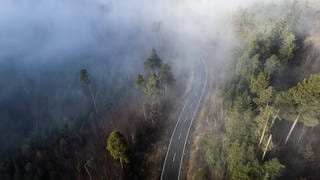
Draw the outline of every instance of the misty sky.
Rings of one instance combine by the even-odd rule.
[[[154,1],[148,0],[118,0],[116,1],[101,0],[0,0],[0,61],[17,57],[28,60],[33,61],[55,58],[55,56],[64,54],[71,55],[80,51],[95,51],[104,50],[110,46],[116,47],[120,47],[126,42],[118,42],[123,38],[130,34],[154,31],[157,22],[162,22],[161,27],[168,32],[193,36],[197,36],[214,32],[217,25],[223,23],[224,17],[237,7],[249,5],[253,0],[219,0],[215,1],[205,0],[188,0],[184,1],[174,0],[158,0]]]

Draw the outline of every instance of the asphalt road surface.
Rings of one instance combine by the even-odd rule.
[[[197,112],[203,96],[205,92],[207,81],[207,77],[206,68],[202,60],[196,67],[194,75],[194,80],[192,85],[192,89],[189,94],[187,98],[181,111],[175,127],[168,147],[166,156],[165,158],[161,175],[161,180],[178,180],[180,176],[180,171],[186,144],[191,126]]]

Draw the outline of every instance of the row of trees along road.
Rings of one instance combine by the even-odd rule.
[[[296,44],[300,37],[295,35],[295,28],[301,14],[299,5],[295,1],[277,6],[270,4],[257,5],[250,9],[242,9],[235,17],[235,25],[237,26],[238,34],[244,45],[238,49],[232,76],[225,86],[224,93],[224,104],[229,114],[224,120],[225,136],[205,136],[203,142],[205,158],[214,179],[276,179],[280,177],[285,167],[278,159],[276,151],[278,145],[285,146],[298,121],[305,127],[314,127],[319,124],[320,104],[320,74],[308,74],[302,82],[293,73],[289,80],[287,75],[293,66],[300,64],[294,62],[300,47]],[[288,130],[286,137],[275,145],[273,137],[278,134],[273,134],[272,128],[277,120],[292,121],[292,126]],[[294,78],[295,83],[291,83]]]
[[[145,60],[144,64],[144,68],[146,71],[146,75],[138,74],[135,79],[134,84],[135,88],[143,92],[143,112],[145,120],[150,120],[153,126],[159,120],[163,110],[162,107],[162,99],[165,98],[169,88],[174,85],[175,79],[168,64],[164,64],[158,55],[155,49],[152,50],[150,57]],[[122,169],[131,161],[130,152],[126,138],[118,131],[114,129],[110,134],[108,138],[106,148],[113,158],[120,161]],[[87,73],[83,73],[84,80],[85,84],[89,85],[87,76],[88,77]],[[94,96],[91,97],[94,103]]]
[[[163,104],[161,102],[162,98],[166,96],[169,88],[173,86],[175,82],[175,78],[171,71],[171,67],[167,64],[162,62],[155,49],[152,49],[151,56],[145,60],[144,64],[144,68],[146,72],[146,76],[141,73],[137,75],[135,80],[134,85],[137,89],[143,91],[144,95],[142,108],[145,119],[151,120],[154,125],[159,117],[158,116]]]

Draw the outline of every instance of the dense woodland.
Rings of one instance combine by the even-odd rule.
[[[259,3],[249,7],[238,9],[232,16],[232,29],[237,40],[226,39],[228,46],[236,46],[232,51],[228,52],[213,39],[224,39],[223,33],[212,34],[197,30],[202,28],[200,20],[195,29],[183,26],[188,33],[179,35],[180,31],[168,28],[166,22],[153,22],[151,34],[145,34],[144,27],[135,24],[133,28],[124,27],[123,33],[129,35],[119,35],[117,27],[108,31],[112,39],[104,39],[108,44],[113,41],[112,47],[104,46],[99,37],[98,45],[75,54],[52,55],[36,64],[15,55],[0,62],[0,82],[3,86],[0,92],[0,133],[0,179],[6,180],[69,179],[145,179],[150,176],[159,176],[158,171],[162,167],[153,167],[162,163],[161,153],[176,121],[169,118],[173,114],[177,114],[187,88],[191,87],[193,65],[190,60],[197,60],[200,56],[198,50],[216,48],[217,57],[224,59],[210,64],[218,67],[208,67],[209,71],[229,69],[221,75],[211,71],[211,85],[217,86],[215,94],[221,94],[222,103],[221,116],[215,118],[214,127],[209,127],[210,132],[202,130],[197,149],[199,156],[196,171],[190,179],[229,179],[233,180],[252,179],[320,179],[320,145],[319,141],[320,131],[319,119],[320,109],[320,8],[300,1],[285,1],[281,3]],[[232,62],[223,62],[228,56],[232,56]],[[153,44],[157,49],[146,52]],[[212,115],[210,105],[207,116]],[[162,32],[163,23],[168,29]],[[103,11],[113,7],[98,8]],[[159,152],[151,155],[151,150]],[[149,163],[150,159],[159,163]],[[210,96],[210,91],[205,95]]]
[[[293,2],[279,5],[273,4],[257,4],[251,8],[239,10],[233,21],[242,45],[236,49],[234,65],[231,69],[233,75],[224,86],[224,108],[227,114],[217,131],[203,136],[201,145],[205,156],[206,165],[198,170],[196,179],[292,179],[299,178],[316,179],[320,177],[317,171],[319,167],[319,155],[316,129],[318,129],[320,108],[320,67],[314,67],[319,59],[315,52],[319,50],[312,44],[306,44],[306,39],[311,36],[310,21],[315,23],[317,17],[314,10],[302,3]]]
[[[146,168],[145,165],[146,155],[152,144],[158,137],[159,132],[162,130],[162,125],[168,114],[170,106],[169,99],[174,99],[175,94],[170,91],[175,83],[175,79],[170,66],[162,61],[154,48],[150,57],[145,59],[144,64],[140,64],[145,69],[143,73],[137,73],[137,79],[131,78],[130,85],[125,87],[132,90],[124,91],[120,89],[121,97],[114,94],[113,98],[118,97],[119,101],[115,101],[108,109],[102,105],[96,95],[100,91],[95,90],[96,86],[94,80],[96,78],[88,69],[79,69],[76,81],[87,93],[87,97],[88,108],[84,109],[87,113],[71,125],[66,123],[48,128],[42,127],[40,131],[36,131],[38,127],[34,127],[30,134],[21,146],[14,151],[11,151],[9,156],[2,158],[0,169],[0,179],[117,179],[121,178],[139,179],[144,177]],[[110,86],[108,91],[113,90],[116,86]]]

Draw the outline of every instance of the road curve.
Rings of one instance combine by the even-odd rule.
[[[183,160],[184,152],[188,137],[193,121],[195,117],[204,94],[206,90],[207,82],[207,73],[205,64],[202,59],[196,66],[194,75],[194,79],[193,83],[192,88],[184,104],[179,116],[169,143],[160,178],[162,180],[178,180],[180,176],[181,165]]]

